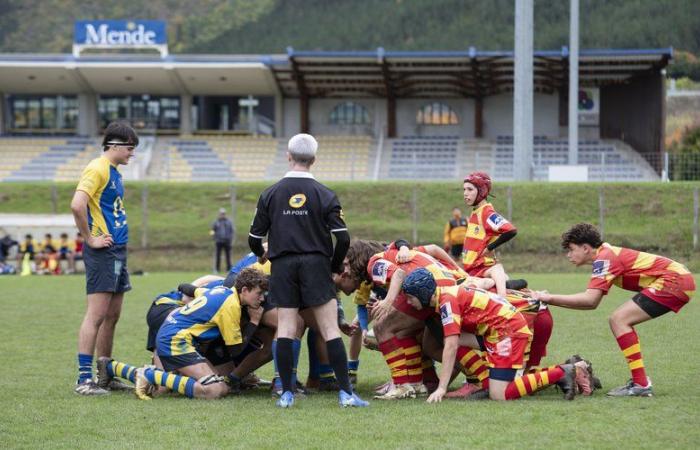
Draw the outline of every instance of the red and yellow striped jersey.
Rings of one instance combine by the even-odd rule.
[[[494,343],[508,336],[532,336],[526,320],[516,309],[513,305],[498,295],[479,289],[460,286],[453,287],[438,287],[438,294],[439,304],[435,307],[439,309],[445,336],[458,335],[463,331],[486,337],[487,341]]]
[[[511,223],[498,213],[494,209],[490,203],[487,202],[479,207],[474,209],[468,220],[467,232],[465,236],[464,243],[463,263],[465,270],[470,271],[468,269],[483,266],[490,266],[496,264],[493,258],[482,256],[488,245],[497,239],[499,235],[517,229]]]
[[[668,258],[627,248],[613,246],[604,242],[598,249],[592,265],[592,276],[587,288],[601,290],[606,295],[613,284],[625,290],[638,292],[646,289],[653,294],[658,292],[670,294],[686,303],[694,292],[694,281],[691,273],[685,266]]]
[[[435,279],[438,286],[451,286],[455,285],[457,281],[466,277],[466,274],[460,270],[455,270],[448,267],[439,261],[427,254],[413,250],[411,250],[412,257],[411,261],[399,264],[396,260],[398,253],[398,249],[392,244],[383,252],[373,255],[370,259],[367,268],[368,274],[374,285],[381,286],[388,286],[394,273],[398,269],[402,269],[407,275],[419,268],[425,268],[432,274]]]

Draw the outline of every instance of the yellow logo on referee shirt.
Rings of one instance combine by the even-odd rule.
[[[292,196],[289,200],[289,205],[293,208],[298,208],[302,207],[305,203],[306,201],[306,197],[304,194],[300,193],[301,194],[296,194]]]

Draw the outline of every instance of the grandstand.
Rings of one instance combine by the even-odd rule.
[[[0,157],[3,163],[0,169],[0,181],[31,181],[77,179],[79,174],[71,172],[72,163],[91,159],[95,153],[94,140],[89,138],[72,137],[66,138],[15,137],[0,138]],[[79,165],[77,170],[82,170],[83,166]]]
[[[277,179],[287,170],[286,141],[299,131],[316,134],[321,148],[314,172],[320,180],[368,180],[391,179],[438,180],[458,179],[471,170],[488,170],[497,181],[513,180],[513,53],[476,50],[444,52],[393,52],[380,49],[364,52],[296,51],[290,48],[285,55],[171,55],[165,60],[154,55],[103,54],[86,56],[17,54],[0,56],[0,78],[3,82],[0,112],[0,181],[76,180],[81,167],[97,153],[96,138],[107,123],[119,117],[130,121],[151,144],[136,153],[148,153],[137,169],[125,167],[126,179],[227,182]],[[670,49],[642,50],[580,50],[580,84],[595,108],[585,112],[579,131],[580,141],[577,165],[588,165],[588,180],[631,181],[658,179],[662,172],[645,161],[660,161],[663,150],[663,69],[673,55]],[[567,143],[568,128],[566,110],[568,49],[535,51],[533,123],[535,139],[532,180],[547,180],[550,165],[569,165]],[[108,80],[122,69],[131,73],[116,93]]]

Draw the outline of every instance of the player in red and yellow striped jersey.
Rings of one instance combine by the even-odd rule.
[[[483,290],[460,286],[438,287],[434,278],[427,270],[417,269],[407,276],[402,287],[412,305],[417,309],[439,309],[445,338],[439,386],[428,398],[428,403],[440,402],[446,393],[452,374],[452,370],[460,344],[476,347],[482,345],[486,352],[489,369],[488,385],[490,398],[496,400],[507,400],[516,399],[539,390],[564,379],[573,384],[578,373],[582,376],[587,375],[587,363],[583,361],[577,363],[555,366],[537,373],[517,377],[517,371],[524,368],[526,350],[532,338],[532,334],[525,318],[509,303],[501,297]],[[577,389],[570,389],[567,399],[572,399]]]
[[[467,205],[474,208],[469,218],[463,248],[463,257],[462,261],[464,269],[471,276],[478,277],[491,278],[495,281],[498,294],[505,298],[507,276],[502,265],[494,257],[493,252],[496,248],[513,238],[517,233],[516,227],[495,211],[493,207],[487,200],[491,187],[491,180],[488,174],[481,172],[473,172],[464,179],[464,200]]]
[[[576,265],[592,264],[592,277],[585,292],[568,295],[558,295],[536,291],[535,296],[542,301],[552,305],[575,309],[595,309],[613,285],[638,293],[614,311],[609,320],[612,331],[628,363],[632,378],[628,384],[607,392],[611,396],[652,396],[652,385],[645,372],[639,340],[633,326],[660,316],[670,311],[677,312],[692,298],[695,290],[695,279],[685,266],[668,258],[604,243],[598,231],[593,225],[581,223],[574,226],[562,235],[562,245],[570,262]]]

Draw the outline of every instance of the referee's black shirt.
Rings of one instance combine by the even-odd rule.
[[[319,253],[331,258],[334,254],[331,233],[336,233],[336,237],[347,233],[347,227],[343,219],[343,213],[339,200],[334,192],[314,179],[312,173],[299,171],[290,171],[278,182],[264,191],[259,198],[255,215],[250,230],[250,238],[263,240],[268,233],[268,258],[272,260],[278,257],[291,254]],[[334,255],[334,264],[339,255]]]

